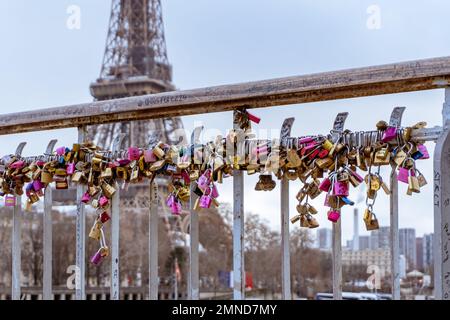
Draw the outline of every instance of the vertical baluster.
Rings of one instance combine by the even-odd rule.
[[[158,289],[159,285],[158,268],[158,224],[159,220],[158,207],[158,186],[155,180],[150,185],[150,206],[149,229],[149,300],[158,300]]]
[[[333,224],[332,231],[333,235],[332,244],[333,272],[333,300],[342,300],[342,257],[341,222],[341,218],[335,223]]]
[[[86,252],[85,243],[86,245],[86,220],[85,209],[84,204],[80,201],[84,193],[85,193],[86,187],[80,183],[77,187],[77,205],[76,228],[76,294],[75,296],[76,300],[85,300],[86,298],[85,288]],[[78,129],[78,143],[83,143],[86,139],[86,127],[81,125]]]
[[[116,182],[115,186],[116,191],[111,200],[111,275],[110,298],[112,300],[120,300],[120,285],[119,262],[119,250],[120,228],[120,192],[119,187]]]

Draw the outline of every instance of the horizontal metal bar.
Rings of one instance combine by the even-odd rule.
[[[442,133],[442,127],[438,126],[431,128],[417,129],[412,131],[412,133],[411,137],[413,141],[432,141],[436,142]]]
[[[298,76],[189,90],[164,93],[104,101],[9,114],[0,117],[0,135],[34,131],[66,128],[105,123],[140,120],[215,112],[230,111],[243,106],[254,108],[339,99],[442,88],[449,85],[450,77],[450,56],[391,64]]]

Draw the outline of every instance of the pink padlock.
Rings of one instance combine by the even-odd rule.
[[[66,170],[67,175],[73,175],[75,172],[75,163],[69,163],[68,165],[67,163]]]
[[[397,133],[397,128],[395,127],[389,126],[384,132],[382,138],[382,142],[386,143],[392,140],[396,137]]]
[[[259,124],[261,120],[260,118],[252,114],[247,111],[247,115],[249,120],[255,123]]]
[[[100,216],[100,221],[103,223],[105,223],[111,219],[109,215],[106,211],[103,211]]]
[[[61,156],[65,154],[66,150],[66,148],[64,147],[59,147],[58,149],[57,147],[56,154],[59,156]]]
[[[108,205],[109,203],[109,199],[105,196],[101,196],[99,200],[99,205],[102,207],[104,207]]]
[[[101,252],[102,249],[101,249],[95,253],[92,257],[90,261],[95,265],[99,265],[102,261],[102,257]]]
[[[128,159],[131,161],[135,160],[139,160],[140,156],[140,152],[139,148],[135,147],[132,147],[128,148]]]
[[[397,176],[397,180],[404,183],[408,184],[409,170],[403,167],[400,167]]]
[[[299,146],[301,144],[303,144],[309,143],[315,140],[311,137],[305,137],[298,140],[298,142]]]
[[[210,179],[211,175],[211,170],[206,170],[199,178],[197,183],[199,188],[202,190],[205,190],[209,185],[211,181]]]
[[[5,206],[8,207],[14,207],[16,204],[16,197],[12,195],[6,195],[5,198]]]
[[[131,161],[128,159],[120,159],[119,161],[118,159],[119,166],[124,167],[128,165]]]
[[[334,223],[336,223],[340,218],[340,212],[337,210],[330,210],[328,213],[328,220]]]
[[[201,195],[199,206],[202,208],[206,208],[204,209],[210,208],[212,202],[212,198],[210,196],[204,195],[202,197]]]
[[[319,185],[319,188],[321,191],[328,192],[331,186],[331,181],[328,177],[324,179],[323,179]]]
[[[350,169],[350,173],[359,183],[360,181],[360,183],[364,181],[364,178],[355,171],[351,170]]]
[[[157,159],[155,155],[152,150],[145,150],[144,153],[144,161],[147,163],[152,163],[157,161]]]
[[[181,214],[182,210],[182,208],[181,203],[180,203],[176,201],[174,202],[173,202],[171,206],[170,206],[172,214],[177,215]]]
[[[419,144],[418,143],[417,148],[423,155],[420,159],[429,159],[430,157],[429,153],[425,145],[423,144]]]
[[[24,167],[25,166],[25,162],[23,161],[17,161],[13,163],[10,166],[10,168],[15,169],[20,169]]]
[[[338,196],[345,196],[345,197],[349,195],[349,192],[348,181],[336,181],[333,186],[333,195]]]
[[[91,197],[89,193],[87,192],[82,196],[81,201],[81,202],[87,204],[91,199]]]

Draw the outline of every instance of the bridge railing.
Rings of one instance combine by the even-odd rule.
[[[8,114],[0,116],[0,135],[74,127],[78,127],[78,142],[83,143],[87,126],[108,123],[238,110],[243,107],[249,109],[339,99],[435,89],[445,89],[445,100],[443,108],[443,126],[413,131],[412,136],[415,140],[436,142],[434,157],[434,258],[435,298],[440,299],[450,299],[450,283],[446,280],[450,270],[448,225],[450,221],[450,140],[449,136],[450,112],[450,57],[438,58],[322,73],[182,91],[164,93]],[[244,276],[244,179],[243,172],[238,171],[233,174],[233,241],[234,299],[245,299]],[[80,201],[86,187],[79,185],[77,190],[76,249],[77,280],[76,299],[86,299],[85,258],[86,219],[84,206]],[[149,299],[158,299],[158,217],[155,184],[149,186],[150,195],[149,244]],[[281,183],[281,206],[280,210],[282,245],[282,297],[291,300],[289,236],[289,183],[284,179]],[[394,300],[400,298],[399,278],[398,195],[394,169],[391,176],[390,210],[391,242],[392,291]],[[51,269],[52,249],[52,226],[51,222],[52,192],[50,187],[45,191],[44,222],[44,244],[43,299],[52,299]],[[21,269],[21,200],[18,196],[13,212],[12,253],[12,299],[21,299],[20,279]],[[199,278],[198,257],[199,237],[198,214],[192,209],[193,203],[191,198],[190,207],[191,232],[190,241],[189,286],[188,295],[190,299],[199,299]],[[119,299],[119,206],[120,196],[118,192],[112,201],[111,280],[110,299]],[[339,222],[333,226],[333,293],[335,299],[342,299],[341,227]]]

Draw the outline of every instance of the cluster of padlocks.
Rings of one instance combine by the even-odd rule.
[[[377,193],[381,189],[389,195],[389,188],[380,175],[380,166],[394,165],[398,173],[398,181],[408,184],[407,194],[420,192],[420,188],[426,184],[425,178],[416,167],[416,161],[429,158],[425,144],[411,140],[411,130],[425,127],[425,122],[409,127],[402,127],[398,124],[378,121],[375,131],[361,132],[352,132],[336,126],[330,134],[294,138],[289,136],[292,121],[286,121],[282,129],[282,135],[279,140],[256,140],[251,132],[251,122],[259,123],[260,119],[243,109],[235,114],[235,128],[228,133],[226,137],[219,136],[213,141],[203,144],[194,141],[188,146],[178,146],[157,142],[146,148],[131,147],[121,151],[103,151],[92,142],[76,143],[71,148],[61,147],[42,156],[25,158],[17,154],[3,157],[0,162],[0,195],[5,196],[5,206],[15,206],[16,196],[27,193],[27,210],[43,196],[45,188],[54,182],[56,189],[68,189],[70,184],[82,184],[87,186],[87,190],[80,200],[96,209],[97,217],[88,236],[100,242],[100,249],[91,259],[91,263],[98,264],[109,254],[102,227],[111,219],[108,213],[112,199],[118,188],[160,176],[168,176],[171,180],[166,205],[174,215],[182,214],[183,203],[189,202],[192,190],[197,196],[193,210],[205,209],[219,205],[217,184],[237,170],[245,170],[249,174],[261,174],[254,190],[270,191],[277,185],[273,178],[303,181],[303,185],[296,197],[298,214],[291,219],[292,223],[300,222],[301,227],[315,228],[319,226],[314,216],[319,211],[309,203],[322,193],[326,194],[324,206],[329,208],[327,214],[329,220],[336,223],[340,218],[341,207],[355,204],[349,197],[350,186],[355,188],[364,182],[367,186],[367,208],[364,214],[364,221],[368,230],[378,229],[378,223],[373,208]],[[366,172],[364,177],[357,171]]]

